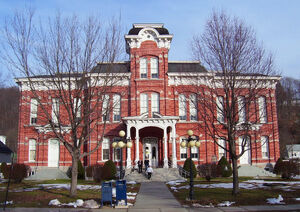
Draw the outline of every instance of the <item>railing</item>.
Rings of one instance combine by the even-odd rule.
[[[187,178],[190,176],[190,173],[187,171],[183,169],[183,166],[182,168],[179,164],[178,167],[179,173],[182,177]]]

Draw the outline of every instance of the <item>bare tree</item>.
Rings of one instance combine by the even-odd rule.
[[[194,57],[202,62],[203,65],[211,70],[206,76],[207,87],[200,86],[195,88],[197,95],[197,104],[202,121],[200,127],[207,132],[209,137],[221,148],[228,152],[233,165],[233,189],[232,194],[235,195],[239,192],[238,171],[237,161],[244,153],[250,149],[249,132],[259,129],[258,110],[256,102],[258,95],[262,94],[265,88],[278,79],[278,77],[271,78],[266,77],[273,73],[273,60],[271,55],[267,55],[262,45],[257,42],[255,34],[252,28],[248,26],[238,18],[229,16],[223,12],[214,12],[206,24],[205,30],[202,35],[194,37],[191,44]],[[226,143],[219,143],[221,141]]]
[[[24,12],[18,12],[12,17],[7,19],[4,29],[6,40],[4,55],[5,60],[10,70],[20,76],[17,80],[23,91],[24,101],[37,106],[28,113],[34,113],[39,115],[33,115],[31,121],[38,134],[46,134],[59,140],[69,152],[72,158],[72,174],[70,196],[77,196],[77,178],[78,172],[77,168],[78,160],[96,151],[101,143],[105,129],[105,120],[100,129],[99,124],[104,116],[113,109],[113,105],[105,104],[108,92],[109,94],[114,85],[125,77],[115,69],[113,62],[120,57],[121,41],[120,20],[113,20],[106,24],[101,22],[95,17],[90,17],[85,21],[81,21],[75,16],[63,18],[59,13],[55,18],[49,18],[47,24],[40,22],[36,23],[33,10],[28,9]],[[97,130],[98,136],[97,145],[91,149],[83,149],[91,134]]]

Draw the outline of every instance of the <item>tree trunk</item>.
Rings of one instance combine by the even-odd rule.
[[[232,158],[233,178],[233,186],[232,195],[236,196],[239,192],[239,188],[238,173],[237,160],[236,158]]]
[[[71,180],[70,195],[71,197],[75,197],[77,194],[77,184],[78,168],[78,160],[79,160],[76,156],[72,156],[72,176]]]

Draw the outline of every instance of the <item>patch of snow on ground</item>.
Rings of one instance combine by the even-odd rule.
[[[295,198],[296,201],[300,201],[300,198]]]
[[[219,207],[228,207],[235,203],[236,202],[225,201],[223,202],[218,204]]]
[[[128,184],[138,184],[134,181],[130,181],[128,182],[126,183]]]
[[[208,205],[202,205],[198,203],[195,203],[191,206],[199,208],[201,207],[202,208],[212,208],[215,206],[211,203]]]
[[[13,200],[9,201],[7,201],[6,200],[6,205],[13,204]],[[0,204],[0,205],[4,205],[5,203],[5,202],[1,203]]]
[[[172,180],[174,181],[170,181],[165,184],[174,185],[177,186],[175,185],[180,185],[182,183],[186,182],[186,180]]]
[[[127,195],[134,196],[138,195],[137,194],[137,193],[128,192]]]
[[[127,199],[130,200],[134,200],[135,198],[135,196],[127,196]]]
[[[69,190],[70,188],[70,184],[40,184],[37,186],[43,187],[49,189],[65,189]],[[77,185],[77,189],[80,190],[100,190],[101,188],[101,186],[99,185]],[[37,189],[39,189],[38,187]]]
[[[283,199],[281,195],[279,195],[278,198],[268,198],[267,201],[268,204],[285,204],[283,201],[282,203]]]
[[[57,199],[53,199],[52,201],[51,199],[48,205],[50,205],[57,206],[61,204],[59,200]]]

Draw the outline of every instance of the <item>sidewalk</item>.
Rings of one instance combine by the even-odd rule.
[[[118,209],[110,208],[100,209],[58,208],[8,208],[4,211],[20,212],[75,212],[79,211],[98,212],[102,211],[109,212],[225,212],[248,211],[300,211],[300,204],[290,205],[269,205],[249,206],[227,207],[203,208],[186,208],[182,207],[178,201],[174,197],[167,187],[164,182],[147,182],[141,184],[141,187],[136,199],[135,205],[133,207],[126,209]],[[0,211],[4,210],[1,207]]]

